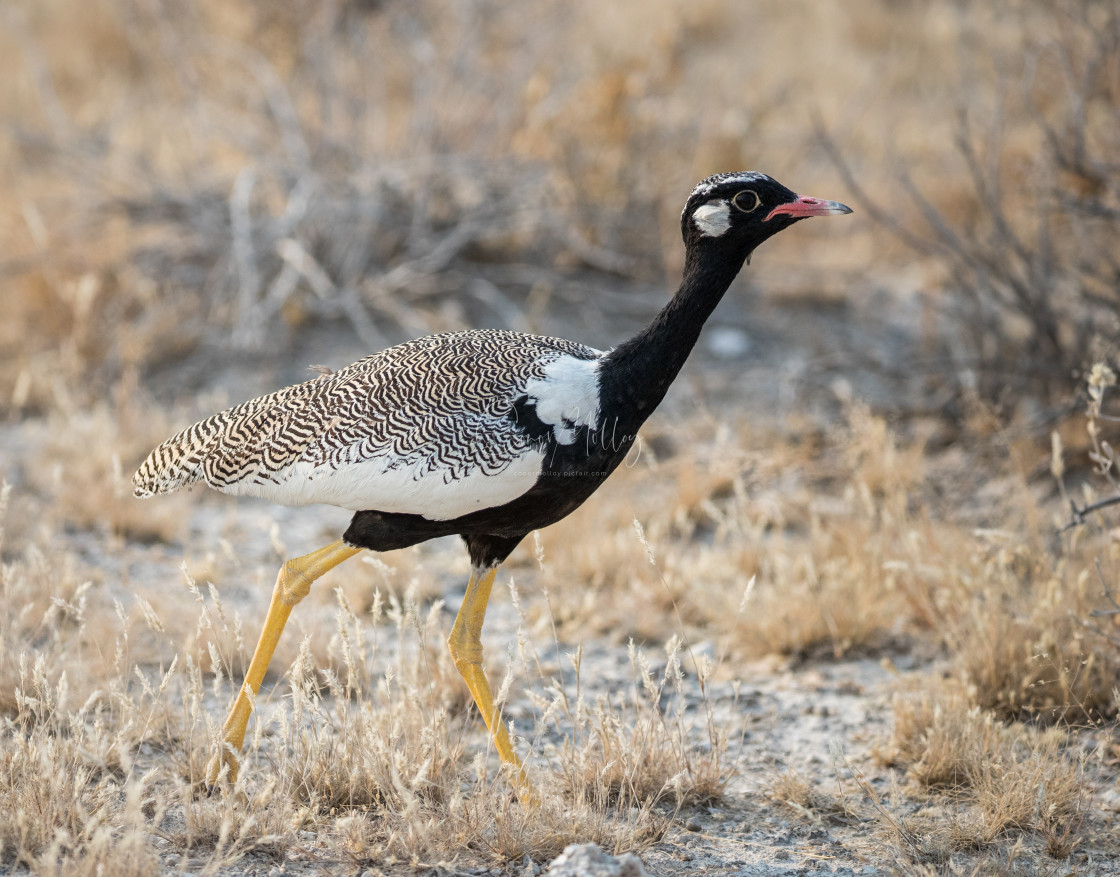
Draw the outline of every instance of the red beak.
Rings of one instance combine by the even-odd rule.
[[[853,213],[852,209],[838,202],[809,197],[799,196],[796,200],[776,207],[766,216],[764,221],[768,221],[776,215],[787,214],[796,218],[803,218],[815,216],[840,215]]]

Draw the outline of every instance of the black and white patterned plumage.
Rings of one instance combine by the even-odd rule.
[[[237,406],[186,429],[154,450],[133,478],[137,496],[148,496],[199,482],[228,493],[260,496],[285,504],[328,503],[355,511],[343,540],[351,546],[388,551],[452,533],[463,536],[476,568],[499,564],[528,532],[560,520],[584,502],[625,458],[643,424],[663,398],[696,343],[702,327],[756,247],[803,218],[852,212],[840,203],[799,196],[763,173],[718,174],[699,183],[689,196],[680,220],[686,260],[679,290],[644,329],[606,353],[569,341],[502,331],[474,331],[425,337],[378,353],[340,371]]]
[[[258,496],[289,505],[326,503],[357,511],[370,509],[442,521],[505,503],[530,490],[544,467],[550,443],[571,444],[580,425],[594,428],[598,410],[598,351],[567,340],[503,331],[469,331],[423,337],[377,353],[343,369],[236,406],[185,429],[153,450],[134,476],[135,495],[148,496],[200,482],[229,494]]]

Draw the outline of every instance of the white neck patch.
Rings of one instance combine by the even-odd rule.
[[[546,425],[551,426],[556,441],[561,444],[573,444],[578,427],[586,425],[594,432],[600,419],[599,380],[600,358],[585,360],[564,354],[545,366],[543,379],[532,379],[525,384],[524,391],[534,404],[537,417]]]
[[[693,221],[703,236],[719,237],[728,231],[731,223],[730,214],[730,204],[725,200],[714,200],[698,207],[693,214]]]

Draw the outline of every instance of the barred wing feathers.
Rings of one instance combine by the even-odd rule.
[[[586,382],[595,373],[599,352],[566,340],[498,331],[471,331],[424,337],[375,354],[337,372],[244,403],[191,426],[154,449],[133,477],[136,496],[145,497],[201,482],[224,493],[261,496],[288,505],[327,503],[350,509],[420,514],[432,519],[447,519],[510,501],[531,488],[543,466],[544,450],[509,417],[513,402],[528,392],[550,395],[540,411],[569,408],[583,407],[585,423],[598,390]],[[583,374],[583,386],[573,398],[572,372]],[[566,435],[572,419],[565,414],[565,424],[557,424],[557,436]],[[558,375],[564,381],[558,388],[548,382]]]

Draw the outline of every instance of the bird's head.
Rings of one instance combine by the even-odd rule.
[[[793,224],[808,217],[846,214],[853,212],[850,208],[837,202],[798,195],[767,175],[755,172],[720,173],[696,185],[682,212],[682,233],[688,250],[715,248],[749,260],[751,252],[764,241]]]

